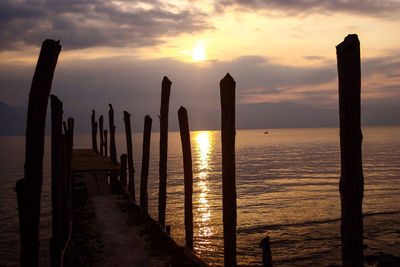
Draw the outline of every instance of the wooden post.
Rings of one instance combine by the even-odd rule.
[[[190,136],[188,119],[187,110],[181,106],[178,112],[181,139],[183,156],[184,176],[184,181],[185,201],[184,205],[185,213],[185,227],[186,247],[187,247],[193,250],[193,217],[192,204],[193,182],[192,160],[191,149]]]
[[[364,181],[362,165],[362,135],[360,119],[360,101],[361,81],[360,58],[360,44],[357,35],[353,34],[347,36],[344,41],[336,47],[337,56],[339,87],[339,104],[340,126],[341,166],[341,175],[339,184],[341,199],[341,212],[342,264],[344,267],[349,266],[363,266],[363,228],[362,205],[364,186]]]
[[[68,130],[68,127],[66,121],[63,121],[63,126],[65,134]]]
[[[120,178],[121,188],[123,192],[124,192],[127,185],[127,154],[122,154],[120,157],[121,168],[120,173]]]
[[[272,259],[272,255],[270,245],[270,241],[268,236],[267,236],[260,242],[260,246],[262,249],[262,262],[264,267],[273,267]]]
[[[145,213],[148,213],[148,198],[147,185],[149,169],[150,150],[151,130],[152,125],[152,121],[151,116],[147,115],[145,116],[144,125],[143,139],[142,158],[141,176],[140,191],[140,205]]]
[[[51,185],[52,211],[52,236],[50,242],[50,250],[51,266],[60,266],[61,262],[62,240],[63,233],[62,230],[63,220],[62,207],[64,191],[63,181],[64,171],[62,164],[63,164],[62,145],[63,110],[63,104],[55,95],[51,95],[51,130],[52,128],[51,137],[51,174],[52,172]]]
[[[109,104],[109,109],[110,107],[109,114],[109,121],[110,141],[110,158],[113,163],[113,164],[117,164],[116,144],[115,143],[115,133],[114,116],[114,112],[113,108],[111,104]],[[119,188],[118,181],[118,177],[116,173],[111,171],[110,176],[110,183],[111,191],[116,192],[118,191],[118,186]]]
[[[107,130],[104,130],[104,156],[107,157],[108,155],[108,147],[107,134]]]
[[[123,112],[124,116],[124,122],[125,126],[126,138],[128,161],[128,170],[129,176],[128,191],[130,199],[135,203],[135,192],[134,175],[135,169],[134,171],[133,158],[132,139],[131,128],[130,117],[131,115],[126,111]]]
[[[222,151],[222,175],[223,197],[223,217],[224,239],[224,260],[225,266],[236,266],[236,223],[237,219],[236,202],[235,166],[235,86],[236,84],[232,77],[228,73],[220,82],[221,114],[221,129]]]
[[[167,235],[169,235],[170,237],[171,232],[170,234],[171,229],[170,225],[166,225],[166,231]]]
[[[99,118],[99,127],[100,143],[100,155],[103,156],[104,156],[104,139],[103,135],[104,137],[103,122],[103,118],[102,114]]]
[[[92,147],[94,151],[98,154],[97,141],[97,124],[95,114],[95,110],[92,110],[91,122],[92,126]]]
[[[163,229],[165,228],[166,199],[167,170],[167,164],[168,142],[168,121],[169,103],[171,87],[172,82],[165,76],[164,77],[162,83],[161,103],[160,116],[160,150],[159,173],[159,192],[158,215],[158,221]]]
[[[70,159],[69,161],[68,142],[68,129],[67,132],[62,135],[61,151],[62,157],[62,161],[60,162],[62,170],[62,199],[60,207],[60,211],[62,219],[61,224],[61,245],[63,249],[67,241],[69,231],[68,212],[68,206],[69,184],[69,167]]]
[[[26,140],[25,165],[24,170],[24,193],[22,207],[23,212],[22,220],[20,221],[21,229],[21,266],[38,266],[39,260],[39,234],[40,212],[40,203],[43,173],[43,162],[44,146],[45,124],[48,101],[55,69],[59,54],[61,50],[61,46],[58,41],[48,39],[43,42],[39,57],[33,78],[29,99],[27,117]]]
[[[114,116],[114,112],[113,108],[111,104],[109,104],[109,109],[110,107],[109,114],[109,122],[110,140],[110,157],[114,165],[115,164],[117,163],[116,147],[115,140],[115,133]]]
[[[72,205],[71,198],[73,182],[72,179],[71,165],[72,161],[73,146],[73,142],[74,138],[73,139],[74,129],[74,119],[69,117],[67,121],[68,125],[67,144],[68,153],[67,166],[68,173],[67,171],[68,177],[68,190],[67,194],[68,202],[68,221],[72,223]]]

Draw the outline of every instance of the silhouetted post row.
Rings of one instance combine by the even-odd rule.
[[[21,266],[38,266],[39,262],[39,233],[40,211],[40,203],[43,173],[43,165],[44,143],[46,114],[52,81],[59,54],[61,50],[61,46],[58,41],[48,39],[43,42],[33,78],[29,97],[27,117],[26,138],[25,164],[24,171],[24,179],[16,184],[17,194],[20,223],[21,253]]]
[[[193,217],[192,204],[193,182],[192,157],[191,152],[190,134],[187,111],[182,105],[178,111],[178,115],[183,156],[184,178],[184,195],[185,203],[184,201],[185,217],[185,230],[186,246],[192,250],[193,250]]]
[[[167,172],[167,164],[168,142],[168,121],[169,103],[171,88],[171,82],[165,75],[162,81],[161,103],[160,114],[160,150],[159,173],[159,191],[158,214],[158,221],[163,229],[165,229],[166,198]]]
[[[104,124],[103,119],[103,115],[100,115],[99,120],[99,128],[100,142],[100,146],[99,144],[100,150],[100,155],[103,156],[104,156],[104,137],[103,122]]]
[[[126,111],[123,112],[124,116],[124,120],[126,136],[127,151],[128,169],[129,178],[128,183],[128,189],[129,197],[135,204],[135,192],[134,175],[135,169],[134,171],[133,158],[132,138],[131,129],[131,124],[130,120],[131,114]]]
[[[151,117],[148,115],[146,115],[144,121],[143,143],[142,152],[142,164],[141,171],[140,194],[140,205],[142,209],[145,213],[148,213],[148,195],[147,188],[149,168],[150,152],[150,145],[151,135],[152,121]]]
[[[237,219],[236,202],[235,162],[235,85],[237,85],[229,73],[220,81],[221,116],[222,163],[222,176],[223,198],[223,215],[224,249],[224,260],[225,266],[236,266],[236,223]]]
[[[91,120],[92,132],[92,147],[94,151],[98,154],[97,141],[97,124],[95,116],[95,110],[92,110]]]
[[[341,228],[342,250],[342,266],[363,266],[363,228],[362,205],[364,186],[364,181],[362,165],[362,135],[360,119],[360,103],[361,81],[360,54],[360,44],[357,35],[351,34],[346,37],[345,40],[336,47],[339,85],[339,104],[340,126],[341,169],[341,174],[339,187],[341,199]]]

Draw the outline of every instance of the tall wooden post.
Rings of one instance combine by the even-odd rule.
[[[131,129],[130,117],[131,115],[126,111],[124,111],[124,120],[126,136],[127,151],[128,161],[128,171],[129,175],[128,190],[130,199],[135,203],[135,192],[134,175],[135,169],[134,171],[133,158],[132,138]]]
[[[64,253],[70,239],[71,232],[72,228],[72,204],[71,200],[72,190],[72,181],[71,166],[72,158],[73,142],[74,122],[74,118],[68,118],[67,123],[67,130],[63,136],[64,148],[63,146],[64,159],[63,161],[65,166],[64,169],[64,186],[63,209],[63,240],[62,261],[63,259]]]
[[[114,112],[113,108],[111,104],[109,104],[109,109],[110,107],[109,114],[109,122],[110,140],[110,157],[114,165],[115,164],[117,163],[116,147],[115,140],[115,133],[114,116]]]
[[[27,117],[26,140],[25,162],[24,173],[24,182],[19,182],[19,189],[17,198],[21,200],[22,207],[19,206],[19,210],[23,212],[20,218],[21,256],[21,266],[38,266],[39,260],[39,234],[40,212],[40,203],[43,173],[43,163],[44,145],[45,125],[48,102],[53,77],[59,54],[61,50],[61,46],[58,41],[48,39],[43,42],[33,78],[29,97]]]
[[[160,150],[159,173],[159,192],[158,215],[158,221],[163,228],[165,228],[166,199],[167,170],[167,164],[168,142],[168,121],[169,103],[171,87],[172,82],[165,76],[164,77],[162,83],[161,103],[160,116]]]
[[[106,130],[104,130],[104,156],[107,157],[108,155],[108,144],[107,135],[108,131]]]
[[[262,249],[262,262],[264,267],[273,267],[272,259],[272,255],[270,245],[270,241],[268,236],[267,236],[260,242],[260,246]]]
[[[142,209],[146,214],[148,211],[148,198],[147,185],[149,169],[150,150],[151,130],[152,125],[152,121],[151,116],[147,115],[145,116],[144,125],[143,139],[142,158],[141,176],[140,191],[140,205]]]
[[[92,147],[95,152],[98,153],[97,140],[97,124],[95,114],[95,110],[92,110],[91,120],[92,128]]]
[[[222,166],[223,203],[223,217],[224,239],[224,260],[225,266],[236,266],[236,224],[237,220],[236,201],[235,163],[235,86],[236,84],[232,77],[228,73],[220,82],[221,114]]]
[[[192,204],[193,182],[192,160],[191,149],[190,136],[188,118],[187,111],[182,105],[178,111],[178,115],[182,147],[183,156],[184,176],[184,181],[185,201],[184,205],[185,213],[185,227],[186,247],[187,247],[193,250],[193,217]]]
[[[341,174],[339,187],[341,198],[341,209],[342,263],[343,266],[363,266],[363,228],[362,205],[364,186],[364,181],[362,165],[362,135],[360,119],[360,102],[361,80],[360,55],[360,44],[357,35],[353,34],[347,36],[344,41],[336,47],[337,56],[339,87],[339,104],[340,126],[341,166]]]
[[[103,122],[103,118],[102,114],[99,118],[99,127],[100,143],[100,155],[103,156],[104,156],[104,137]]]
[[[62,229],[63,221],[62,207],[64,191],[63,180],[64,175],[63,162],[62,138],[63,116],[63,104],[55,95],[51,95],[51,171],[52,175],[51,182],[52,217],[52,236],[50,240],[50,252],[51,266],[60,266],[61,262],[62,240],[63,233]]]
[[[120,178],[121,188],[124,193],[124,191],[127,185],[127,154],[122,154],[120,157],[121,168],[120,173]]]

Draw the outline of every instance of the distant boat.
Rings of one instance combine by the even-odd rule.
[[[265,131],[264,134],[269,134],[269,132],[267,131]]]

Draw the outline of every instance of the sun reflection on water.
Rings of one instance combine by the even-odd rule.
[[[195,230],[195,235],[198,240],[197,244],[198,248],[211,243],[208,238],[214,234],[214,229],[211,224],[211,212],[207,197],[210,190],[209,187],[209,180],[210,162],[212,150],[212,136],[211,132],[206,131],[204,132],[197,132],[194,137],[196,165],[197,173],[196,171],[195,190],[199,192],[195,197],[195,201],[198,205],[195,216],[195,222],[197,226]]]

